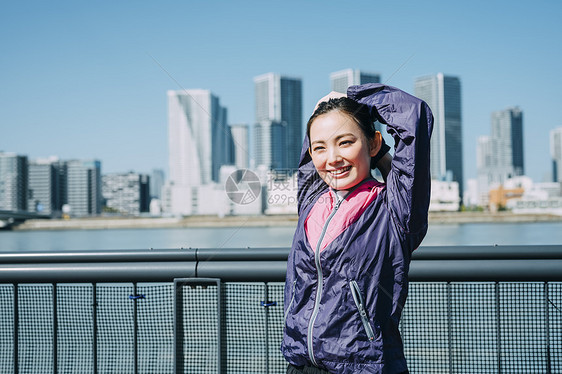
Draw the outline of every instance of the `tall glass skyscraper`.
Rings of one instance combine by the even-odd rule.
[[[415,82],[414,94],[426,102],[430,107],[434,116],[434,127],[431,140],[431,175],[433,179],[458,181],[461,199],[463,194],[462,116],[461,99],[461,85],[460,78],[439,73],[437,74],[418,78]]]
[[[255,132],[255,153],[256,165],[264,165],[271,169],[296,169],[298,165],[303,138],[302,129],[302,84],[300,79],[287,77],[272,73],[268,73],[254,78],[255,92],[256,123]]]
[[[169,178],[171,183],[177,186],[195,186],[206,185],[212,182],[219,182],[219,170],[222,165],[232,164],[232,140],[230,129],[227,125],[227,109],[220,105],[219,98],[207,90],[194,89],[190,90],[168,91],[169,167]]]
[[[381,79],[380,75],[375,73],[369,73],[365,72],[355,69],[346,69],[331,73],[330,76],[331,90],[342,93],[347,93],[347,89],[349,86],[370,83],[380,83]]]

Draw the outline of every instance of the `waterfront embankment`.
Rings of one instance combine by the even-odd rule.
[[[230,227],[288,227],[295,226],[297,222],[297,215],[262,215],[260,216],[228,216],[222,217],[212,216],[172,217],[140,217],[136,218],[122,217],[104,217],[44,220],[29,220],[18,226],[14,227],[14,230],[61,230],[84,229],[107,229],[172,228]],[[508,212],[499,212],[495,213],[485,212],[431,212],[429,216],[430,224],[494,223],[533,222],[562,222],[562,216],[539,214],[515,214]]]

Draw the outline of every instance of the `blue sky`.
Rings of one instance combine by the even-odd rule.
[[[167,168],[167,112],[166,93],[168,89],[203,88],[212,90],[229,110],[229,123],[253,123],[254,113],[253,77],[266,72],[274,72],[302,78],[305,118],[311,112],[317,99],[329,91],[329,73],[349,67],[380,73],[383,81],[412,93],[415,77],[440,72],[461,77],[462,88],[465,180],[476,175],[476,138],[490,133],[490,112],[518,105],[524,110],[525,164],[528,175],[538,182],[550,171],[549,130],[561,126],[562,46],[562,2],[485,1],[455,2],[374,1],[340,2],[311,1],[235,2],[191,1],[53,2],[27,1],[4,3],[0,15],[0,150],[25,154],[32,158],[56,155],[62,158],[97,158],[102,160],[102,172],[149,171],[153,168]],[[169,77],[154,59],[174,78]]]

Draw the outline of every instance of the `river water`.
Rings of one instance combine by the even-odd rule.
[[[5,252],[32,251],[108,250],[128,249],[203,248],[290,247],[295,227],[241,227],[239,228],[187,228],[141,229],[78,230],[12,231],[0,231],[0,251]],[[562,244],[562,222],[542,222],[538,223],[477,223],[455,224],[431,224],[422,246],[447,245],[531,245]]]

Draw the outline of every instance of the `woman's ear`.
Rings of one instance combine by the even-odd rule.
[[[382,136],[380,132],[376,130],[374,137],[370,140],[369,144],[370,150],[370,156],[372,157],[376,156],[380,149],[382,144]]]

